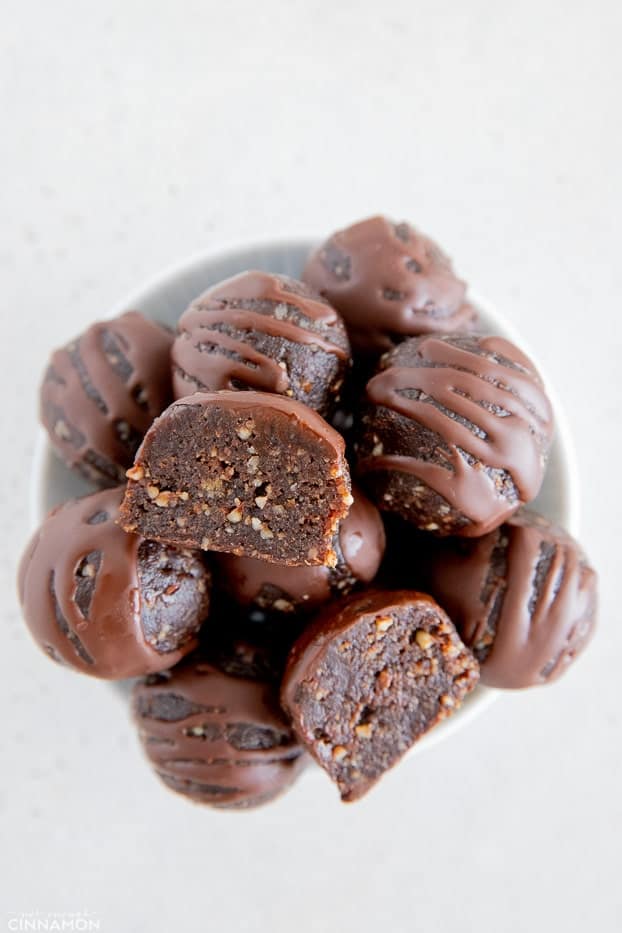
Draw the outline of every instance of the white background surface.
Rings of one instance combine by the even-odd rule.
[[[2,515],[1,786],[0,930],[14,911],[89,911],[106,931],[374,931],[424,933],[618,930],[622,927],[620,674],[622,631],[619,606],[620,494],[622,131],[620,117],[622,6],[615,0],[525,0],[519,5],[487,0],[420,2],[173,2],[113,0],[100,4],[1,1],[0,6],[0,204]],[[161,790],[144,765],[124,708],[106,685],[61,672],[34,649],[21,626],[13,588],[17,550],[25,543],[28,475],[34,436],[37,381],[48,352],[165,265],[203,247],[276,235],[320,235],[376,210],[414,221],[451,251],[460,272],[520,327],[564,399],[576,439],[583,487],[582,539],[602,577],[600,634],[580,664],[556,687],[503,697],[489,713],[451,740],[396,769],[365,801],[345,808],[322,775],[302,781],[279,804],[250,814],[224,814],[198,809]]]

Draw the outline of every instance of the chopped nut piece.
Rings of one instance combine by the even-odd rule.
[[[157,486],[153,485],[147,485],[147,493],[150,499],[155,500],[160,493],[160,489]]]
[[[434,638],[427,630],[420,629],[415,632],[415,639],[417,644],[422,650],[426,650],[431,647],[434,643]]]
[[[355,732],[359,738],[370,738],[372,734],[373,728],[373,723],[365,723],[355,726]]]
[[[343,760],[348,755],[348,751],[345,747],[340,745],[336,745],[333,749],[332,754],[332,759],[338,762]]]
[[[126,471],[126,477],[131,480],[138,481],[142,480],[145,474],[144,470],[142,466],[138,465],[139,466],[134,466]]]
[[[263,509],[265,506],[268,500],[266,496],[260,496],[255,498],[255,502],[258,507],[258,508]]]
[[[375,619],[375,626],[377,630],[381,632],[386,632],[394,623],[394,619],[390,616],[380,616]]]
[[[293,611],[294,607],[292,603],[288,600],[280,598],[274,601],[273,606],[275,610],[285,612],[289,612]]]
[[[229,522],[233,524],[236,524],[242,521],[242,513],[238,506],[228,513],[226,517]]]

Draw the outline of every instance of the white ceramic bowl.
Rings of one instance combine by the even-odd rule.
[[[314,243],[310,240],[270,241],[258,244],[203,252],[171,267],[121,301],[106,314],[94,313],[93,318],[112,317],[130,309],[136,309],[161,322],[174,325],[191,300],[210,285],[244,270],[257,269],[299,277],[306,257]],[[555,410],[556,431],[544,483],[534,506],[543,514],[561,524],[574,534],[578,531],[578,485],[574,450],[563,411],[545,374],[539,367]],[[30,484],[30,512],[32,525],[36,527],[51,508],[66,499],[92,491],[85,481],[70,472],[55,456],[41,428],[37,440]],[[454,716],[442,723],[416,745],[412,751],[430,747],[470,721],[485,709],[499,695],[499,691],[478,686]],[[516,330],[484,300],[471,296],[481,315],[482,330],[507,337],[516,343],[538,364]],[[59,334],[59,342],[72,335]]]

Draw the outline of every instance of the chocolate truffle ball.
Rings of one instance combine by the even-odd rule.
[[[210,574],[199,555],[127,534],[116,524],[123,488],[105,490],[65,504],[53,511],[44,521],[26,549],[19,570],[19,593],[25,621],[36,642],[53,660],[99,678],[118,679],[141,675],[174,665],[195,646],[198,629],[208,611]]]
[[[480,663],[483,683],[501,688],[519,688],[548,683],[562,675],[586,645],[595,627],[597,600],[597,578],[576,541],[563,530],[535,513],[522,509],[499,528],[476,541],[447,541],[431,552],[429,582],[432,590],[457,626],[465,643],[470,646]]]
[[[287,277],[256,271],[248,271],[215,285],[194,301],[179,320],[179,334],[172,350],[174,394],[179,398],[201,391],[228,389],[254,389],[282,394],[300,401],[324,415],[330,414],[337,400],[350,360],[349,344],[344,324],[336,311],[307,285]]]
[[[553,426],[551,407],[533,363],[504,338],[475,335],[431,335],[407,340],[383,358],[380,372],[367,383],[367,403],[360,426],[357,456],[359,477],[374,502],[381,508],[398,513],[422,529],[445,535],[481,536],[499,525],[520,506],[534,499],[542,483]]]
[[[138,452],[122,508],[124,529],[178,545],[237,554],[290,565],[336,564],[338,558],[333,545],[335,531],[351,505],[350,482],[343,438],[313,410],[299,402],[272,393],[226,391],[196,394],[174,402],[152,426]]]
[[[171,671],[151,676],[134,687],[133,709],[143,748],[156,773],[169,788],[198,802],[221,808],[250,808],[268,802],[288,788],[299,773],[304,762],[302,750],[278,705],[278,692],[272,683],[227,673],[194,655]]]
[[[454,273],[450,262],[435,243],[406,223],[394,223],[381,215],[360,222],[334,234],[310,255],[302,278],[328,299],[341,314],[346,324],[353,349],[362,355],[377,354],[387,350],[405,338],[431,332],[454,332],[472,329],[476,319],[476,312],[466,299],[466,286]]]
[[[134,310],[119,317],[94,324],[66,346],[53,353],[40,390],[40,414],[53,446],[64,461],[91,481],[104,488],[125,482],[125,471],[131,464],[144,434],[154,419],[171,401],[170,352],[174,334]]]
[[[452,623],[432,598],[414,591],[368,591],[327,606],[293,646],[282,683],[281,701],[299,738],[340,789],[342,800],[354,801],[363,795],[427,731],[458,708],[478,679],[478,663],[461,642]]]
[[[359,583],[370,583],[375,576],[383,556],[385,545],[384,526],[379,512],[359,489],[353,488],[353,503],[347,515],[341,522],[333,545],[337,558],[336,567],[316,566],[290,567],[250,558],[222,554],[216,558],[224,586],[236,602],[242,606],[260,609],[268,613],[287,614],[312,611],[335,595],[346,595]]]

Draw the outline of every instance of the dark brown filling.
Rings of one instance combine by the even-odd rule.
[[[146,641],[161,653],[175,651],[195,635],[208,609],[209,601],[207,589],[208,579],[199,559],[193,555],[153,541],[142,541],[138,550],[137,572],[141,598],[141,624]]]
[[[459,704],[465,694],[476,682],[475,663],[449,624],[433,613],[411,608],[399,608],[374,617],[368,617],[334,641],[327,650],[319,667],[311,672],[298,686],[293,700],[300,709],[305,731],[314,736],[314,750],[320,762],[339,785],[344,799],[354,799],[383,774],[425,731]]]
[[[55,573],[51,570],[49,584],[53,606],[55,619],[58,629],[71,645],[77,656],[85,663],[89,665],[94,665],[94,660],[87,651],[77,634],[72,630],[63,613],[55,589]],[[58,660],[60,660],[59,653],[48,645],[48,652],[52,656],[56,655]]]
[[[290,418],[271,418],[271,412],[252,409],[240,412],[214,406],[179,405],[173,416],[156,424],[145,461],[146,477],[129,489],[123,509],[127,530],[138,529],[143,536],[189,546],[297,563],[319,563],[331,557],[333,531],[339,514],[343,514],[343,499],[348,493],[345,484],[329,481],[336,469],[330,453],[314,434]]]

